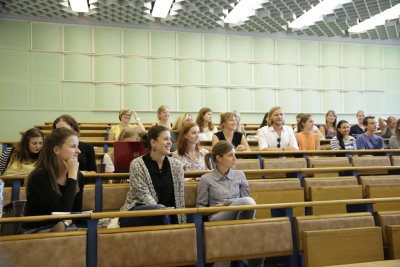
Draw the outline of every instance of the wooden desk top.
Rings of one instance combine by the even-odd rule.
[[[368,262],[363,263],[359,263],[342,265],[334,265],[328,267],[379,267],[399,267],[400,265],[400,260],[386,260],[382,261]]]

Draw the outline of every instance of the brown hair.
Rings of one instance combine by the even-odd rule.
[[[199,110],[196,120],[197,125],[199,126],[200,132],[204,132],[204,121],[203,117],[204,117],[206,113],[211,112],[213,111],[211,109],[207,107],[204,107]],[[208,127],[210,131],[213,131],[214,127],[214,124],[211,122],[209,122]]]
[[[396,125],[395,134],[398,141],[399,143],[400,139],[400,128],[399,130],[400,124],[400,119],[398,119]]]
[[[220,116],[220,127],[222,131],[225,127],[225,124],[234,117],[235,118],[237,118],[236,114],[232,112],[224,112],[226,113],[221,113]]]
[[[179,155],[183,155],[186,153],[187,143],[185,137],[185,136],[190,130],[192,128],[198,125],[193,122],[185,122],[182,127],[180,131],[179,136],[177,142],[177,147],[178,153]],[[199,144],[196,144],[196,149],[198,152],[199,148]]]
[[[41,170],[45,170],[49,174],[54,191],[61,195],[60,189],[58,184],[56,180],[58,174],[60,170],[60,163],[58,157],[55,155],[54,150],[55,147],[61,147],[70,136],[79,136],[76,132],[70,129],[64,128],[55,129],[45,138],[41,152],[40,152],[36,167],[27,178],[27,183],[29,183],[30,179],[34,173]],[[76,189],[79,190],[78,184]]]
[[[11,156],[9,164],[13,164],[11,163],[16,162],[19,164],[21,164],[25,162],[31,162],[37,161],[38,157],[39,157],[39,153],[32,153],[29,149],[29,143],[31,139],[36,137],[40,137],[44,139],[43,133],[38,129],[36,128],[32,128],[28,130],[21,136],[21,140],[20,140]]]
[[[225,140],[224,140],[217,142],[213,147],[211,152],[206,154],[205,157],[205,163],[208,169],[214,169],[217,163],[216,158],[216,156],[220,156],[221,157],[232,150],[234,147],[231,143]]]
[[[300,120],[297,125],[297,131],[299,134],[302,130],[303,131],[305,123],[312,117],[311,114],[307,114],[301,113],[301,116],[299,113],[300,117],[299,115]]]
[[[63,114],[54,121],[52,126],[54,130],[55,128],[56,130],[56,125],[61,121],[65,121],[63,122],[67,123],[77,134],[79,138],[80,130],[79,125],[77,121],[71,116],[67,114]]]
[[[337,126],[337,116],[335,111],[333,110],[328,110],[328,111],[325,116],[325,123],[328,128],[328,124],[326,119],[329,114],[332,113],[335,117],[335,121],[333,122],[333,126],[336,130]]]
[[[150,127],[147,133],[142,137],[142,141],[146,148],[148,148],[150,152],[151,150],[151,140],[158,140],[156,139],[160,136],[161,132],[168,131],[168,132],[171,131],[167,128],[163,126],[159,125],[155,125],[155,126]]]
[[[363,124],[364,126],[368,126],[368,120],[371,119],[375,119],[375,117],[373,116],[366,116],[363,120]]]

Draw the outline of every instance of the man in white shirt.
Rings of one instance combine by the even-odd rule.
[[[259,150],[275,151],[294,150],[298,150],[299,148],[292,128],[288,126],[284,125],[283,112],[280,106],[273,106],[269,112],[267,119],[267,125],[257,130]]]

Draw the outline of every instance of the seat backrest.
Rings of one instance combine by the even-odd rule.
[[[309,194],[309,188],[313,186],[329,186],[350,185],[357,185],[358,183],[357,178],[353,176],[340,176],[336,177],[316,178],[304,178],[304,182],[305,198],[308,201],[310,199]]]
[[[126,196],[130,188],[130,184],[128,183],[121,183],[119,184],[103,184],[103,211],[115,211],[119,210],[123,206],[125,202]]]
[[[374,218],[370,213],[364,212],[366,213],[359,213],[339,214],[331,215],[309,216],[303,216],[295,218],[296,224],[296,228],[298,239],[298,251],[303,251],[302,237],[304,231],[322,230],[335,229],[352,228],[363,227],[370,227],[375,226]]]
[[[382,231],[383,241],[385,245],[387,242],[387,240],[386,227],[390,225],[400,225],[400,210],[396,210],[398,211],[380,211],[376,213],[377,221],[377,225],[381,227],[382,227]]]
[[[257,159],[238,159],[235,164],[234,169],[240,170],[253,169],[260,169],[260,161]],[[247,179],[256,179],[260,178],[260,175],[246,175]]]
[[[336,200],[359,199],[363,199],[362,186],[360,185],[339,185],[335,186],[310,186],[309,191],[310,201],[319,201]],[[344,202],[340,204],[336,204],[317,206],[313,206],[311,209],[313,215],[334,214],[347,213],[347,206]]]
[[[400,197],[400,184],[390,185],[376,185],[370,184],[366,186],[366,197],[369,198],[381,198],[396,197]],[[374,203],[374,210],[377,211],[381,211],[400,210],[400,201],[389,201],[391,202],[386,202]]]
[[[48,233],[38,234],[32,234],[0,237],[0,262],[2,266],[86,266],[86,244],[87,236],[86,231],[69,231],[67,232]],[[67,248],[68,253],[65,252]]]
[[[351,160],[354,167],[362,167],[381,166],[391,166],[391,162],[389,156],[353,156]],[[359,171],[358,173],[363,175],[368,174],[386,174],[389,172],[385,171]]]
[[[194,181],[190,181],[192,182],[185,182],[184,187],[185,206],[187,208],[195,207],[196,206],[197,196],[197,190],[198,182]]]
[[[372,226],[374,227],[367,227],[343,229],[327,230],[306,231],[303,233],[304,253],[304,266],[312,267],[327,266],[355,263],[378,261],[384,260],[382,237],[380,233],[381,229],[378,227]]]
[[[82,210],[86,211],[89,210],[94,210],[95,208],[95,186],[92,184],[88,184],[90,185],[85,185],[83,193],[82,208]]]
[[[335,167],[342,167],[351,166],[347,157],[309,157],[308,160],[308,166],[311,168],[316,168]],[[339,176],[339,172],[330,172],[328,173],[318,173],[314,174],[314,177],[326,177]]]
[[[392,154],[391,159],[392,166],[400,166],[400,156],[397,156],[393,155]]]
[[[366,198],[367,194],[366,189],[367,185],[400,185],[400,175],[377,175],[375,176],[360,176],[359,180],[361,184],[363,187],[363,193]]]
[[[391,259],[400,259],[400,225],[390,225],[386,227],[387,242],[388,252],[388,258]]]
[[[167,225],[123,228],[111,229],[99,229],[97,243],[97,264],[99,267],[106,266],[165,266],[194,265],[197,260],[197,253],[196,230],[194,224],[182,224],[180,225]]]
[[[264,169],[290,169],[303,168],[307,168],[306,160],[303,158],[274,158],[272,159],[264,159],[263,164]],[[279,173],[275,174],[269,174],[266,176],[271,177],[286,177],[286,173]]]
[[[291,227],[289,219],[285,218],[279,218],[256,220],[243,220],[231,221],[209,222],[204,223],[204,238],[206,262],[213,262],[229,260],[250,259],[254,258],[290,255],[293,250]]]

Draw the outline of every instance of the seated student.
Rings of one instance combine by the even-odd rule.
[[[337,118],[336,114],[334,110],[330,110],[326,113],[325,120],[325,125],[321,125],[319,129],[323,135],[326,139],[332,139],[336,134],[336,128]]]
[[[212,111],[210,108],[204,107],[199,110],[196,120],[197,125],[199,126],[200,132],[200,140],[203,141],[211,141],[214,133],[218,132],[218,130],[216,126],[212,123]]]
[[[191,114],[187,113],[184,113],[177,118],[171,130],[171,137],[172,145],[171,150],[172,152],[176,151],[177,147],[177,144],[176,144],[181,130],[184,123],[186,122],[190,122],[192,121],[192,117]]]
[[[77,133],[72,130],[63,128],[53,130],[46,138],[35,169],[30,174],[27,179],[26,193],[27,199],[24,216],[28,216],[49,215],[53,212],[78,212],[82,211],[83,177],[79,171],[79,167],[78,156],[80,152],[78,145],[79,141]],[[57,230],[64,230],[65,226],[63,222],[46,221],[25,223],[23,228],[29,233],[46,232]]]
[[[161,209],[168,207],[185,208],[184,191],[184,175],[183,164],[178,160],[174,158],[168,157],[171,146],[171,138],[169,129],[162,126],[152,126],[143,138],[145,143],[149,149],[149,153],[133,160],[130,166],[130,189],[126,197],[125,203],[120,210],[138,210]],[[167,217],[163,216],[158,216],[154,217],[142,217],[120,218],[120,227],[151,225],[164,224],[169,223]],[[181,213],[176,216],[170,216],[170,223],[185,223],[186,217]]]
[[[320,138],[318,133],[313,132],[313,130],[314,126],[315,126],[313,117],[309,114],[303,114],[300,121],[298,124],[297,128],[299,132],[295,134],[298,145],[300,150],[319,150],[320,148]]]
[[[356,143],[356,139],[353,137],[349,135],[350,131],[350,127],[348,122],[344,120],[340,120],[337,126],[337,132],[336,136],[332,138],[330,143],[332,151],[333,150],[356,150],[357,148]]]
[[[212,138],[212,147],[218,142],[222,140],[226,140],[233,144],[237,151],[250,151],[250,148],[246,138],[243,133],[236,131],[237,127],[237,121],[236,116],[233,112],[220,113],[221,118],[220,123],[221,131],[214,134]]]
[[[207,170],[205,163],[204,158],[209,151],[199,146],[199,129],[198,125],[192,122],[184,123],[177,141],[177,150],[171,154],[175,158],[176,158],[182,162],[184,166],[184,170],[196,171],[197,170]]]
[[[389,116],[386,121],[384,118],[380,117],[379,120],[379,125],[381,132],[382,139],[383,138],[389,138],[394,135],[394,134],[396,130],[396,118],[392,116]]]
[[[367,116],[366,118],[365,116],[363,123],[366,128],[366,132],[363,134],[357,136],[356,143],[357,149],[384,149],[385,147],[384,139],[381,137],[375,134],[377,127],[375,119],[375,117],[371,116]]]
[[[281,151],[286,150],[298,150],[299,148],[292,128],[288,126],[284,125],[283,113],[282,108],[278,106],[274,106],[268,113],[267,121],[267,125],[257,130],[257,134],[258,138],[259,150]]]
[[[400,119],[398,119],[396,123],[396,129],[394,135],[391,136],[389,140],[389,145],[390,149],[400,149]]]
[[[126,141],[124,142],[133,141],[140,141],[139,129],[137,127],[135,128],[129,128],[123,129],[119,135],[118,140],[119,141]],[[106,153],[103,158],[103,163],[106,164],[105,169],[105,173],[110,173],[115,171],[114,162],[114,150],[110,152]]]
[[[96,172],[96,168],[95,153],[94,148],[91,144],[79,141],[78,147],[81,152],[78,157],[79,165],[79,171],[92,171]],[[57,118],[53,123],[52,127],[53,129],[60,128],[66,128],[74,130],[79,136],[80,130],[79,126],[76,120],[70,115],[64,114]]]
[[[244,136],[247,136],[246,131],[244,127],[241,123],[241,116],[240,112],[239,112],[235,110],[232,112],[236,115],[237,121],[237,126],[236,131],[239,132],[243,133]]]
[[[256,205],[254,199],[250,197],[250,192],[248,183],[245,175],[242,171],[232,169],[236,163],[235,150],[232,144],[226,141],[219,141],[213,148],[211,153],[206,155],[206,163],[208,168],[213,169],[212,171],[202,176],[198,184],[197,193],[196,207],[236,206],[249,205]],[[209,221],[239,220],[244,219],[255,219],[256,210],[245,210],[243,211],[228,211],[220,212],[209,215]],[[249,260],[249,266],[263,266],[264,259]],[[212,161],[213,166],[212,167],[210,161]]]
[[[24,133],[21,137],[20,141],[16,147],[10,147],[4,150],[0,158],[0,175],[28,174],[34,169],[37,160],[43,143],[43,134],[40,130],[35,128],[31,128]]]
[[[309,115],[304,113],[300,113],[296,115],[296,126],[294,128],[294,132],[295,134],[302,131],[300,130],[302,129],[298,129],[301,127],[301,124],[299,124],[302,118],[306,115]],[[317,133],[321,141],[325,139],[324,135],[320,132],[318,128],[315,124],[315,121],[312,130],[313,133]]]
[[[138,128],[138,132],[142,134],[144,134],[146,130],[141,120],[137,115],[135,111],[131,111],[128,109],[121,109],[119,113],[119,117],[120,123],[116,125],[114,125],[110,128],[108,140],[112,141],[114,140],[118,140],[120,134],[123,129],[134,128]],[[131,122],[131,117],[133,114],[138,125],[132,125]]]
[[[164,126],[170,130],[171,130],[172,126],[172,123],[169,122],[170,113],[169,111],[169,107],[165,105],[161,105],[158,109],[157,112],[157,116],[159,121],[154,125]]]
[[[365,126],[363,125],[363,121],[365,117],[365,115],[364,111],[360,110],[358,110],[356,115],[357,117],[357,124],[351,126],[350,129],[350,135],[355,138],[357,138],[357,136],[364,133],[365,131]]]

